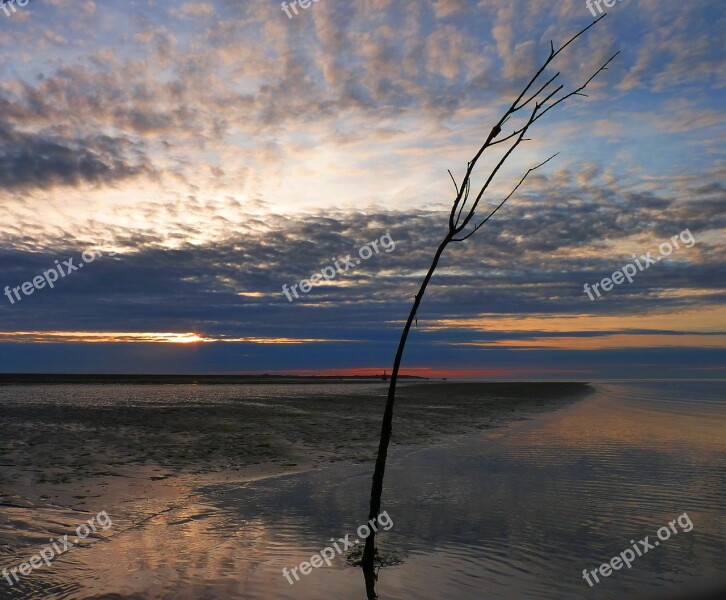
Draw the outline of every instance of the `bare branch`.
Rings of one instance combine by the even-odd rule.
[[[470,191],[471,183],[471,178],[467,178],[466,183],[466,189],[464,195],[464,200],[461,205],[452,229],[456,229],[461,218],[461,215],[466,204],[468,200]]]
[[[468,199],[470,187],[470,177],[465,176],[462,187],[457,189],[457,196],[453,204],[449,219],[449,226],[450,230],[453,230],[460,217],[462,210]],[[461,206],[458,214],[454,220],[458,203],[461,202]],[[467,163],[467,173],[471,164]],[[456,183],[454,180],[454,184],[456,187]],[[452,179],[453,181],[453,174]]]
[[[604,14],[576,34],[556,51],[552,41],[550,54],[522,91],[499,121],[492,129],[489,135],[467,167],[461,186],[457,186],[457,195],[452,207],[449,220],[451,230],[456,228],[463,210],[466,199],[462,202],[463,196],[469,188],[467,184],[479,159],[486,149],[494,145],[511,139],[524,132],[536,119],[529,121],[525,127],[497,141],[493,141],[501,132],[501,128],[511,115],[526,106],[541,93],[559,76],[559,72],[549,79],[537,92],[533,94],[523,103],[519,104],[521,100],[556,56],[580,36],[607,15]],[[538,108],[542,106],[564,87],[560,85],[555,91],[547,96],[544,101],[538,103]],[[457,207],[459,212],[455,219]],[[581,91],[584,86],[575,91]]]
[[[413,324],[417,322],[417,312],[430,281],[445,250],[452,241],[463,242],[485,224],[517,191],[531,173],[548,163],[556,154],[528,170],[509,194],[469,233],[458,238],[475,215],[479,202],[503,164],[520,144],[530,139],[525,136],[530,126],[555,106],[574,95],[586,96],[582,91],[617,55],[612,57],[580,87],[547,105],[562,88],[562,84],[542,100],[537,100],[558,77],[559,72],[552,77],[534,93],[529,93],[540,76],[556,57],[578,38],[604,18],[605,13],[556,50],[551,40],[549,54],[544,62],[501,118],[494,126],[469,164],[459,186],[450,170],[449,173],[457,192],[449,217],[449,230],[438,246],[429,267],[416,295],[407,320],[403,328],[394,360],[381,429],[381,433],[372,484],[369,511],[369,520],[374,523],[381,513],[381,500],[388,450],[392,433],[392,424],[398,376],[408,335]],[[467,212],[463,222],[459,224],[469,198],[472,174],[482,154],[493,145],[506,142],[513,139],[514,141],[488,177],[471,206],[467,208]],[[369,600],[377,598],[375,590],[375,530],[366,539],[362,562],[366,583],[366,589]],[[515,112],[533,103],[534,107],[522,127],[497,140],[503,126]],[[519,105],[526,96],[526,101]]]
[[[453,183],[458,197],[459,191],[459,189],[457,184],[451,171],[452,170],[447,170],[450,176]]]
[[[561,90],[563,89],[564,85],[560,85],[559,87],[554,90],[540,102],[537,103],[538,108],[542,107],[554,96]]]
[[[460,190],[452,173],[451,170],[447,170],[450,176],[456,190],[457,196],[456,194],[456,199],[452,207],[449,218],[449,226],[450,230],[454,228],[454,216],[456,209],[456,207],[460,200],[461,196]]]
[[[517,111],[526,106],[533,100],[547,87],[560,75],[559,71],[549,80],[535,93],[526,101],[516,108],[512,110],[512,113]]]
[[[591,28],[595,26],[596,24],[607,16],[607,13],[605,13],[599,17],[588,26],[576,34],[555,52],[552,55],[552,59],[556,56],[579,37]]]
[[[500,124],[496,124],[492,129],[486,140],[470,163],[468,165],[466,173],[462,182],[462,185],[456,198],[453,205],[450,217],[450,228],[454,228],[453,218],[456,208],[460,201],[461,201],[462,195],[467,187],[464,183],[470,179],[473,170],[478,160],[482,154],[491,143],[492,140],[501,132],[501,128]]]
[[[540,113],[535,119],[536,121],[543,116],[553,108],[568,98],[575,95],[579,95],[587,97],[587,95],[579,93],[585,89],[590,82],[602,71],[607,70],[607,66],[620,52],[618,51],[605,62],[583,85],[560,98]]]
[[[522,92],[517,98],[507,112],[509,113],[515,111],[518,104],[530,88],[556,56],[579,37],[595,25],[607,15],[607,13],[605,13],[589,25],[580,31],[571,38],[562,46],[558,50],[554,50],[553,42],[551,40],[551,50],[548,57],[540,68],[531,79]]]
[[[506,152],[494,168],[480,190],[466,217],[461,225],[457,227],[454,233],[458,234],[465,228],[474,216],[477,207],[483,195],[503,164],[523,140],[525,133],[536,118],[538,110],[541,106],[538,103],[533,110],[525,126],[523,127],[519,136],[512,146]]]
[[[564,85],[559,86],[548,94],[543,100],[538,101],[524,126],[501,139],[493,140],[501,130],[501,124],[507,121],[514,112],[524,107],[539,96],[558,76],[559,72],[552,77],[522,104],[517,106],[522,93],[519,98],[505,114],[495,126],[486,141],[469,164],[451,213],[449,222],[450,232],[455,235],[461,232],[468,224],[474,216],[479,202],[502,165],[521,142],[531,140],[524,137],[529,127],[550,110],[570,97],[577,95],[588,97],[581,93],[598,74],[607,69],[607,65],[620,53],[618,51],[607,61],[581,86],[558,99],[547,107],[547,103],[563,89]],[[468,198],[473,168],[484,151],[491,146],[510,140],[516,137],[515,141],[492,171],[479,192],[462,223],[460,223],[466,200],[459,205],[464,189]],[[550,60],[603,17],[601,17],[574,36],[559,49],[549,56],[539,73],[546,67]],[[458,215],[453,219],[458,206]],[[535,80],[535,76],[528,86]]]
[[[514,194],[531,172],[536,170],[543,166],[559,154],[559,152],[549,157],[549,158],[528,170],[508,196],[507,195],[498,206],[480,223],[468,234],[464,237],[460,239],[452,238],[452,241],[459,242],[464,241],[470,237],[494,215]]]

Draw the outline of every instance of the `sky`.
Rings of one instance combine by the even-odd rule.
[[[287,15],[279,1],[33,0],[0,11],[0,373],[221,373],[374,374],[390,368],[404,321],[437,246],[447,232],[449,210],[456,194],[448,169],[458,182],[487,134],[551,51],[600,15],[583,0],[320,0]],[[422,376],[506,379],[723,378],[726,364],[724,138],[724,3],[718,0],[618,0],[603,20],[568,47],[546,73],[560,72],[564,93],[580,86],[617,50],[621,54],[584,90],[537,121],[482,197],[482,218],[506,197],[529,168],[560,153],[530,176],[489,222],[467,241],[447,247],[422,303],[404,355],[403,372]],[[484,182],[501,153],[494,149],[476,168],[472,189]],[[611,286],[601,282],[623,268],[635,273]],[[328,268],[311,289],[300,282]]]

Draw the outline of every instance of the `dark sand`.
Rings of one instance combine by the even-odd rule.
[[[145,495],[163,495],[175,477],[207,483],[210,479],[247,480],[318,467],[338,461],[371,462],[375,459],[386,390],[383,382],[370,383],[370,395],[346,395],[345,386],[335,386],[341,391],[318,398],[301,391],[299,397],[254,402],[234,401],[234,387],[230,387],[231,400],[209,404],[114,406],[112,401],[102,405],[25,404],[12,401],[12,394],[6,394],[0,404],[0,505],[27,506],[48,503],[82,509],[88,497],[98,498],[107,494],[136,497],[143,488]],[[510,422],[530,418],[540,412],[560,407],[590,392],[588,384],[547,382],[529,383],[407,383],[399,386],[393,433],[393,444],[428,445],[450,436],[500,426]]]

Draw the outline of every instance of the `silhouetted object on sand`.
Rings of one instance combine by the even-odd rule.
[[[392,423],[397,379],[403,353],[410,328],[417,319],[417,312],[426,289],[444,251],[451,242],[463,242],[483,226],[514,194],[531,172],[541,167],[552,159],[556,154],[528,170],[509,194],[478,224],[470,226],[482,198],[502,166],[516,148],[524,141],[529,140],[525,136],[531,126],[557,105],[574,96],[586,96],[582,92],[593,79],[606,68],[618,53],[609,58],[585,83],[572,91],[557,96],[563,90],[564,84],[549,90],[561,73],[556,73],[537,88],[538,82],[546,69],[559,54],[584,33],[605,17],[603,15],[572,37],[557,50],[551,41],[551,49],[547,58],[516,99],[491,130],[485,141],[468,165],[460,185],[457,184],[453,174],[449,171],[456,190],[456,196],[449,216],[448,231],[436,250],[432,262],[416,296],[402,333],[393,365],[381,431],[380,443],[373,478],[369,514],[369,519],[376,519],[380,513],[383,484],[388,448],[392,431]],[[487,149],[508,142],[510,146],[488,175],[474,199],[470,202],[471,178],[479,160]],[[376,599],[375,584],[377,575],[375,571],[375,531],[366,540],[362,562],[368,598]],[[510,118],[520,116],[524,117],[518,127],[503,137],[497,139]]]

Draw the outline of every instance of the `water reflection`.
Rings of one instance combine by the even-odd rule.
[[[725,451],[723,385],[708,383],[599,385],[598,393],[577,404],[491,434],[463,437],[455,444],[415,451],[393,447],[386,479],[384,508],[393,520],[393,528],[377,537],[380,551],[406,557],[403,564],[381,570],[378,591],[382,600],[441,599],[478,600],[483,597],[518,599],[628,598],[643,592],[655,592],[720,574],[724,549]],[[366,598],[360,570],[348,566],[342,556],[290,586],[281,571],[298,565],[338,538],[353,533],[366,519],[371,466],[343,467],[250,483],[181,488],[170,504],[113,507],[114,536],[68,553],[48,570],[40,570],[17,588],[0,592],[0,597],[192,599],[221,598],[315,600],[322,598]],[[629,546],[629,541],[648,535],[686,511],[695,525],[691,532],[679,534],[591,589],[582,579],[583,568],[594,569]]]

